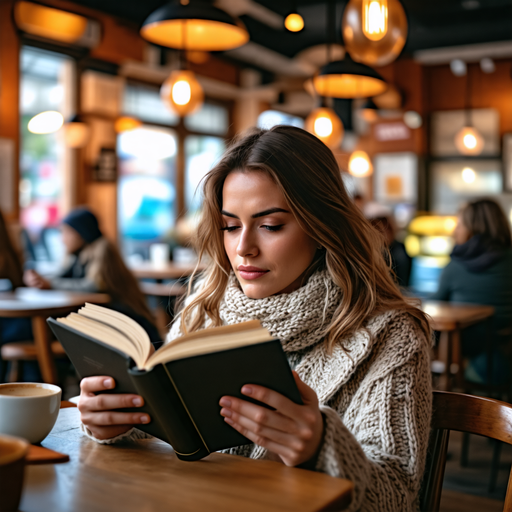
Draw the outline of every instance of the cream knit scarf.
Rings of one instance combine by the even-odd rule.
[[[282,294],[260,299],[250,299],[243,292],[234,274],[231,274],[227,288],[220,306],[220,315],[223,323],[228,325],[256,319],[261,321],[262,325],[268,329],[270,333],[281,341],[285,352],[292,352],[299,351],[320,341],[323,337],[322,333],[324,328],[329,324],[335,311],[341,300],[342,291],[332,280],[327,270],[323,270],[313,274],[304,286],[290,293]]]

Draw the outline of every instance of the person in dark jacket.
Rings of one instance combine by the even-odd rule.
[[[42,289],[54,289],[71,291],[100,292],[110,295],[112,301],[106,306],[125,314],[140,324],[146,331],[152,342],[159,342],[161,338],[154,324],[153,317],[147,305],[136,279],[126,266],[116,246],[104,237],[99,227],[98,221],[94,214],[86,209],[81,208],[73,211],[63,219],[61,228],[62,232],[62,238],[68,254],[68,263],[56,278],[46,279],[33,270],[26,270],[24,277],[25,285]]]
[[[463,303],[473,303],[493,306],[495,310],[491,334],[494,338],[489,341],[489,333],[486,325],[481,323],[462,331],[462,354],[469,359],[469,365],[466,369],[466,377],[470,380],[480,382],[503,382],[508,379],[512,334],[512,238],[509,223],[501,207],[492,199],[482,199],[467,204],[459,213],[458,222],[453,235],[456,243],[451,255],[451,260],[441,274],[438,291],[429,298],[436,300],[442,300]],[[489,342],[494,342],[493,373],[490,380],[487,374],[487,347]]]
[[[391,266],[394,273],[395,280],[400,287],[405,287],[409,286],[412,263],[412,259],[406,252],[404,244],[395,239],[396,231],[392,220],[386,216],[378,216],[370,219],[371,224],[381,232],[384,237],[389,253],[391,260]]]

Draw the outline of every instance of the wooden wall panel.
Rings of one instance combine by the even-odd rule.
[[[12,19],[12,11],[14,0],[0,0],[0,137],[13,139],[15,144],[14,172],[12,192],[14,199],[14,210],[5,214],[10,220],[17,219],[19,211],[18,193],[19,171],[19,58],[19,40]]]

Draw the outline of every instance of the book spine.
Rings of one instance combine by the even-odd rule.
[[[173,448],[178,458],[185,461],[190,461],[202,459],[210,453],[203,441],[185,407],[165,367],[161,364],[148,371],[140,371],[133,368],[129,370],[130,376],[138,392],[150,406],[156,416],[152,418],[152,422],[157,422],[160,427],[157,437],[169,443]]]

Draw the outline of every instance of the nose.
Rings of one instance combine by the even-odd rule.
[[[255,236],[250,229],[242,228],[240,236],[237,246],[237,255],[243,258],[246,257],[256,257],[259,253],[259,249],[255,240]]]

